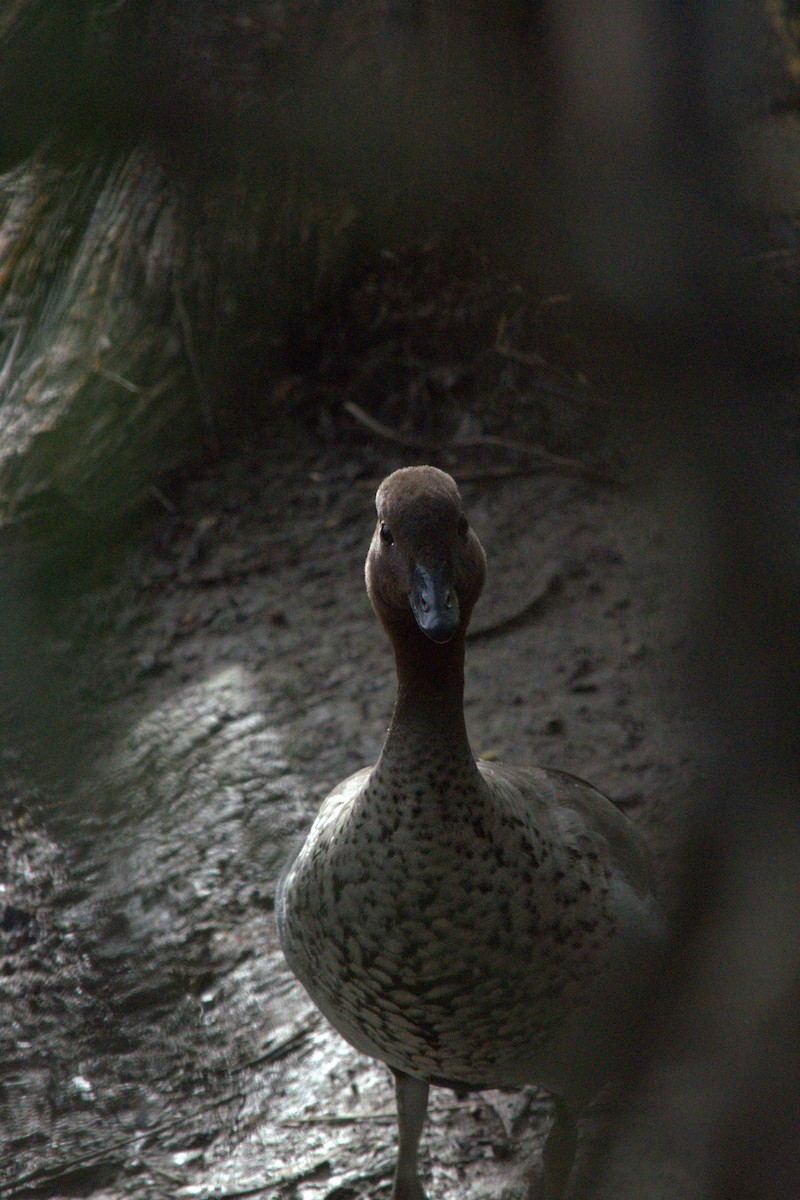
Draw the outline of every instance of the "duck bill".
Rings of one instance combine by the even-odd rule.
[[[416,566],[413,573],[409,601],[417,624],[423,634],[435,643],[443,644],[451,640],[457,631],[460,619],[460,610],[457,596],[446,571]]]

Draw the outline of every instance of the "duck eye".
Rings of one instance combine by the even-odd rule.
[[[468,521],[466,517],[462,515],[459,520],[458,525],[458,534],[465,537],[469,530],[469,525]]]
[[[394,540],[393,535],[385,523],[381,522],[380,527],[380,537],[383,542],[389,545],[393,544]]]

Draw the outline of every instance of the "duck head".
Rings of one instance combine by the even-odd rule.
[[[378,519],[366,562],[366,587],[374,610],[389,634],[419,631],[432,642],[445,645],[465,630],[483,586],[486,564],[482,544],[469,526],[457,486],[450,475],[432,466],[402,468],[386,478],[377,490],[376,503]]]

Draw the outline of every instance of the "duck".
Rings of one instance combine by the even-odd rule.
[[[623,1067],[630,1037],[630,1014],[663,934],[648,850],[633,823],[595,787],[563,771],[475,760],[463,715],[466,631],[486,576],[486,557],[450,474],[425,465],[400,468],[383,480],[376,494],[377,522],[368,551],[365,574],[368,597],[394,651],[397,682],[391,720],[378,761],[339,783],[324,801],[299,850],[285,869],[276,892],[279,937],[289,967],[326,1019],[356,1050],[386,1063],[394,1076],[399,1142],[391,1200],[425,1200],[418,1159],[430,1088],[439,1085],[459,1092],[538,1085],[554,1099],[555,1118],[542,1153],[546,1200],[561,1200],[567,1191],[576,1153],[578,1120]]]

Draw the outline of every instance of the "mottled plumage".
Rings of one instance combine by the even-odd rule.
[[[399,684],[392,721],[379,762],[342,782],[324,802],[303,846],[281,881],[277,904],[280,934],[288,962],[322,1012],[353,1046],[386,1062],[396,1073],[401,1137],[395,1200],[421,1200],[415,1157],[430,1083],[475,1089],[538,1082],[557,1097],[559,1119],[547,1147],[546,1176],[548,1196],[563,1194],[575,1149],[574,1118],[614,1075],[625,1042],[624,1007],[618,1000],[633,990],[643,953],[659,938],[647,855],[628,820],[593,787],[561,772],[474,762],[463,718],[464,635],[483,582],[486,561],[478,540],[467,524],[451,477],[430,467],[395,471],[377,492],[378,524],[367,561],[368,594],[394,646]]]

